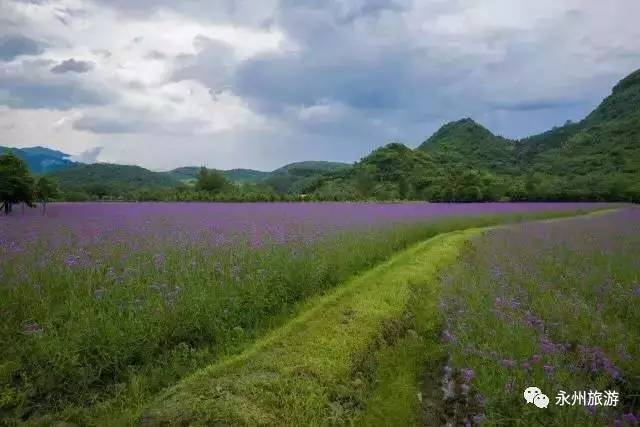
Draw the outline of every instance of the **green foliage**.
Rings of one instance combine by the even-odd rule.
[[[230,184],[221,172],[214,170],[210,170],[204,167],[201,167],[196,176],[196,184],[195,186],[196,190],[214,194],[221,192]]]
[[[13,204],[22,203],[32,206],[34,199],[34,180],[29,171],[26,162],[19,158],[10,151],[0,156],[0,201],[6,215],[11,212]]]
[[[46,205],[50,200],[59,196],[59,191],[58,184],[56,180],[50,177],[42,176],[37,179],[35,187],[35,195],[36,199],[42,203],[43,207],[43,213],[47,212],[46,211]]]

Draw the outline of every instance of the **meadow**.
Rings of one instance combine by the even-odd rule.
[[[417,243],[446,232],[520,221],[575,215],[608,205],[567,203],[409,204],[190,204],[116,203],[112,204],[51,204],[45,217],[35,210],[0,218],[0,340],[0,419],[12,423],[25,421],[43,425],[60,419],[80,424],[100,424],[99,420],[123,412],[122,423],[132,423],[158,392],[202,368],[239,352],[306,309],[305,302],[324,294]],[[579,256],[555,253],[556,259],[575,259],[588,264],[588,255],[600,253],[599,261],[588,265],[604,279],[637,286],[637,266],[629,255],[621,256],[621,247],[637,251],[637,229],[614,229],[596,225],[592,235],[579,229],[567,235],[582,237],[585,250]],[[463,261],[444,282],[442,311],[448,313],[458,297],[470,304],[493,303],[490,296],[468,293],[493,292],[491,277],[461,269],[477,264],[483,273],[488,260],[471,258],[484,251],[468,250]],[[615,296],[597,303],[610,304],[612,328],[618,333],[609,344],[624,342],[626,354],[637,354],[638,337],[630,332],[639,312],[630,303],[634,290],[611,289],[605,294]],[[565,272],[558,263],[554,270],[532,255],[518,263],[508,262],[511,256],[525,255],[521,246],[500,248],[512,279],[529,280],[539,268],[548,275],[559,274],[565,287],[573,283],[564,276],[584,270],[576,260]],[[452,343],[453,364],[477,371],[473,389],[487,393],[496,383],[480,383],[485,368],[488,378],[500,378]],[[485,339],[482,335],[465,335],[465,315],[445,315],[448,332],[457,337],[456,344]],[[574,339],[586,348],[612,348],[605,342],[590,343],[594,321],[584,318],[580,324],[586,328],[581,335],[556,336],[549,331],[548,340]],[[488,400],[482,416],[509,417],[508,405],[501,399]],[[632,362],[614,359],[616,370],[628,380],[638,373]],[[552,230],[559,240],[548,239],[542,249],[570,251],[570,242]],[[637,210],[614,223],[619,225],[637,222]],[[518,277],[514,265],[529,265],[529,273]],[[628,302],[624,317],[614,308],[619,301]],[[575,306],[589,313],[589,305],[579,300]],[[526,241],[527,233],[503,241]],[[585,290],[584,301],[591,302],[594,297]],[[508,357],[523,357],[523,348]],[[484,286],[464,287],[471,280]],[[612,276],[619,266],[626,273]]]

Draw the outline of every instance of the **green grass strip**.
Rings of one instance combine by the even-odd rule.
[[[409,249],[344,285],[328,296],[320,298],[312,308],[240,355],[205,369],[185,380],[162,395],[142,416],[142,424],[202,424],[221,423],[235,425],[310,425],[341,424],[349,421],[363,409],[363,404],[374,387],[376,352],[406,338],[407,326],[414,323],[406,309],[414,286],[423,287],[436,280],[440,268],[455,261],[461,245],[480,230],[476,228],[439,235]]]

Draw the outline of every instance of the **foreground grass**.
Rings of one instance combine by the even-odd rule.
[[[408,250],[341,287],[335,292],[316,301],[311,309],[238,356],[212,366],[185,380],[162,395],[142,416],[143,424],[188,424],[207,425],[218,423],[237,425],[309,425],[346,424],[355,418],[373,387],[376,376],[376,355],[381,348],[390,347],[402,340],[414,339],[420,342],[420,335],[412,328],[419,324],[422,334],[429,333],[437,337],[438,322],[433,309],[417,323],[415,314],[407,310],[413,287],[426,288],[434,281],[438,270],[454,261],[461,244],[478,231],[472,229],[438,236]],[[411,406],[416,400],[415,395],[408,398],[395,390],[386,390],[385,397],[398,393],[400,403]],[[426,301],[435,301],[435,295],[427,295],[431,290],[427,289]],[[415,376],[413,367],[402,374]],[[400,410],[404,414],[412,411]]]
[[[365,232],[347,233],[310,244],[275,245],[253,248],[240,244],[229,247],[212,248],[198,242],[140,242],[136,251],[116,240],[110,244],[82,248],[77,257],[69,259],[68,252],[53,249],[45,243],[26,249],[2,265],[3,284],[0,288],[0,338],[4,345],[0,350],[0,418],[16,423],[25,420],[43,425],[59,419],[84,424],[95,424],[120,412],[122,423],[133,423],[142,407],[158,391],[227,354],[233,353],[297,313],[300,302],[331,289],[415,243],[444,232],[518,221],[572,215],[578,213],[565,211],[460,218],[404,225]],[[48,262],[42,265],[33,261],[44,253]]]

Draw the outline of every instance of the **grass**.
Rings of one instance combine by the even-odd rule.
[[[420,340],[417,332],[406,333],[413,324],[420,325],[423,333],[430,330],[435,335],[438,323],[433,317],[436,311],[428,310],[417,323],[413,313],[406,310],[414,287],[426,288],[435,279],[438,269],[454,261],[460,245],[478,230],[472,229],[438,236],[414,247],[349,282],[331,294],[316,301],[312,308],[240,355],[210,367],[185,380],[162,395],[143,415],[143,424],[193,424],[208,425],[216,423],[236,425],[312,425],[347,424],[355,418],[375,384],[376,370],[376,355],[379,349],[392,346],[399,340]],[[398,394],[399,404],[412,406],[417,397]],[[405,376],[415,376],[411,365],[401,373]],[[394,392],[386,387],[379,393],[386,397]],[[393,376],[391,370],[386,370],[386,375]],[[388,409],[392,402],[384,402]]]
[[[573,215],[580,212],[563,211],[469,217],[409,224],[366,232],[345,233],[310,244],[268,245],[258,249],[243,245],[215,248],[196,242],[161,243],[153,240],[140,242],[136,252],[117,238],[109,244],[85,247],[76,258],[69,259],[66,245],[56,250],[45,238],[0,262],[3,283],[0,287],[0,338],[5,345],[0,350],[0,418],[16,423],[26,420],[39,425],[61,420],[87,425],[120,412],[123,422],[132,422],[149,400],[162,389],[230,354],[237,353],[261,336],[299,314],[308,299],[322,294],[416,243],[448,231],[526,220]],[[36,259],[47,259],[43,265]]]

